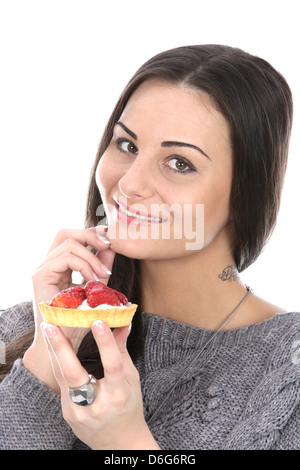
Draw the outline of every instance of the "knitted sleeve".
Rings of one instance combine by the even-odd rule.
[[[12,368],[0,384],[0,450],[65,450],[72,449],[76,439],[72,431],[64,420],[62,414],[59,396],[55,394],[33,376],[22,364],[22,359],[17,359]],[[0,340],[4,346],[4,352],[2,352],[2,361],[5,360],[5,345],[9,340],[19,337],[33,326],[32,303],[23,303],[7,310],[0,314]]]
[[[60,402],[60,397],[56,395],[41,383],[36,380],[22,365],[21,358],[15,362],[11,371],[0,384],[0,450],[68,450],[72,449],[75,439],[74,434],[62,417]]]
[[[280,340],[274,350],[263,378],[253,392],[243,413],[238,423],[227,438],[225,446],[226,449],[269,450],[275,449],[294,450],[300,450],[300,439],[299,435],[300,423],[300,336],[300,323],[296,322]]]
[[[0,311],[0,340],[2,345],[13,339],[21,336],[28,332],[34,325],[33,308],[32,302],[23,302],[19,304],[13,306],[3,311]]]

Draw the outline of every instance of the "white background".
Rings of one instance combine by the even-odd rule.
[[[0,309],[31,298],[31,273],[42,261],[56,232],[62,227],[83,228],[84,212],[90,171],[104,126],[121,91],[131,76],[140,65],[154,54],[166,49],[188,44],[221,43],[239,47],[266,59],[286,77],[294,93],[295,116],[289,163],[280,216],[274,235],[259,260],[243,274],[244,281],[252,286],[257,294],[288,309],[299,310],[299,211],[298,207],[300,190],[299,135],[300,83],[299,56],[299,10],[297,0],[280,1],[275,0],[245,1],[153,0],[149,2],[129,0],[0,0],[0,155],[1,160],[0,185],[1,216],[0,247]]]

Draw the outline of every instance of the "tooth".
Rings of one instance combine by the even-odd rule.
[[[143,220],[153,221],[156,222],[160,222],[160,219],[156,217],[150,217],[142,215],[137,214],[127,210],[127,209],[120,205],[119,206],[119,210],[123,213],[129,216],[137,218]]]

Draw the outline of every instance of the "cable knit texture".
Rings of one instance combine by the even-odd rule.
[[[150,423],[150,429],[162,449],[171,450],[224,449],[266,449],[300,449],[299,427],[300,419],[300,314],[291,312],[278,315],[266,321],[239,329],[219,332],[188,371],[176,387],[168,401]],[[15,362],[11,371],[0,384],[0,449],[88,449],[85,445],[76,438],[62,416],[59,397],[51,392],[25,369],[20,359]],[[140,375],[144,401],[145,418],[149,419],[196,352],[208,341],[213,332],[145,313],[144,320],[145,348],[136,365]],[[2,344],[24,333],[33,325],[32,303],[28,302],[13,307],[0,314],[0,340]]]

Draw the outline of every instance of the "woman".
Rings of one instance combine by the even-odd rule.
[[[7,358],[0,388],[1,404],[1,448],[52,449],[298,449],[300,370],[296,347],[300,334],[299,313],[288,312],[258,297],[242,283],[239,273],[255,261],[272,233],[277,217],[287,158],[292,119],[292,97],[285,79],[264,60],[230,47],[207,45],[177,48],[155,56],[140,68],[124,90],[107,124],[93,168],[88,198],[85,230],[62,230],[57,236],[45,260],[33,275],[35,334],[32,343],[32,303],[21,304],[3,313],[0,318],[3,343],[12,340],[6,347]],[[99,279],[125,294],[139,306],[130,333],[127,327],[111,330],[102,322],[95,322],[91,331],[55,327],[43,323],[37,305],[38,301],[49,300],[58,292],[72,285],[72,271],[80,271],[85,281]],[[86,383],[91,390],[93,403],[81,407],[71,400],[73,389],[82,389]],[[108,228],[101,224],[104,206]],[[92,385],[88,373],[99,379]]]

